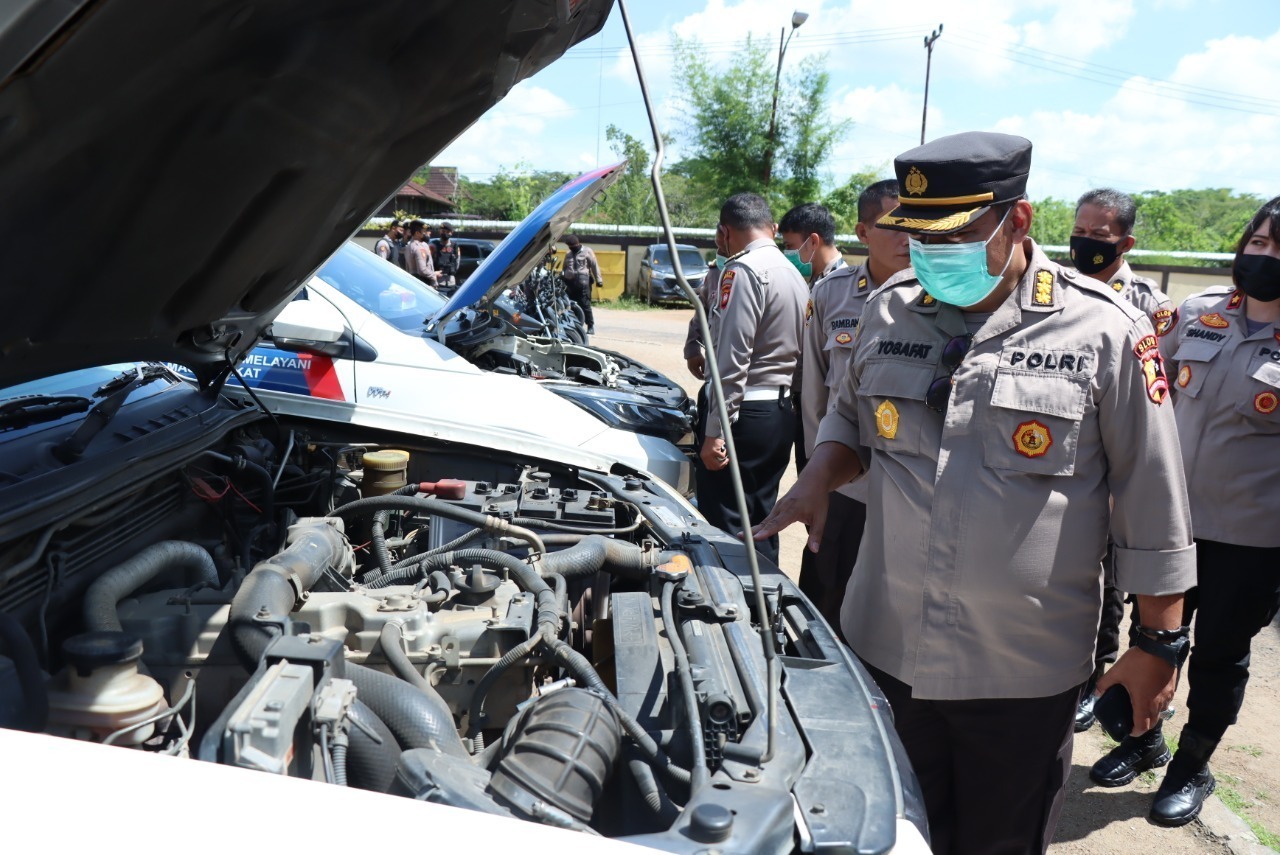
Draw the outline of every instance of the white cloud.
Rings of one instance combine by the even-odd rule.
[[[482,117],[433,160],[434,163],[457,166],[464,175],[485,176],[501,166],[509,169],[520,163],[532,164],[536,168],[556,168],[549,162],[560,163],[563,159],[553,145],[555,127],[581,111],[555,93],[526,81],[514,87],[506,98]]]
[[[882,88],[865,86],[839,93],[832,103],[832,113],[836,118],[852,120],[852,127],[834,151],[829,165],[835,175],[840,177],[867,169],[878,169],[891,176],[893,157],[919,144],[921,116],[921,93],[903,89],[895,84]],[[945,117],[936,106],[931,105],[929,112],[929,139],[947,133]]]

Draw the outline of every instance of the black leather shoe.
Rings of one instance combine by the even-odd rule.
[[[1130,783],[1140,772],[1163,766],[1170,761],[1171,755],[1165,743],[1161,729],[1157,727],[1138,737],[1128,736],[1115,748],[1095,763],[1089,771],[1089,776],[1096,784],[1106,787],[1118,787]]]
[[[1088,691],[1081,699],[1078,705],[1074,722],[1074,732],[1079,733],[1089,730],[1095,722],[1094,705],[1097,698],[1092,691]]]
[[[1163,826],[1176,827],[1187,824],[1198,816],[1206,799],[1215,790],[1216,782],[1208,768],[1208,762],[1217,744],[1217,740],[1210,739],[1193,730],[1189,726],[1184,728],[1180,736],[1178,749],[1157,792],[1150,813],[1151,821]]]

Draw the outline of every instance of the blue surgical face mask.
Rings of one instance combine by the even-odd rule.
[[[987,259],[987,245],[1001,229],[1008,215],[1007,211],[993,232],[985,241],[948,244],[924,244],[914,238],[909,238],[909,249],[912,266],[918,280],[925,291],[939,301],[963,308],[979,304],[990,295],[1001,280],[1012,258],[1012,250],[999,274],[990,274]]]
[[[715,260],[715,266],[722,271],[729,262],[729,258],[721,254],[717,253]]]
[[[812,275],[813,270],[812,259],[808,262],[801,261],[801,251],[808,242],[807,238],[800,248],[792,250],[783,250],[784,255],[792,263],[805,279],[809,279]]]

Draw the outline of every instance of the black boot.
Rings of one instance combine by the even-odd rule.
[[[1218,743],[1184,726],[1179,741],[1179,745],[1153,803],[1150,814],[1152,821],[1163,826],[1176,827],[1189,823],[1200,813],[1205,799],[1215,790],[1216,782],[1208,767],[1208,761]]]
[[[1170,761],[1170,753],[1165,743],[1159,724],[1155,728],[1140,736],[1129,736],[1102,758],[1097,761],[1089,771],[1089,778],[1103,787],[1119,787],[1131,782],[1140,772],[1162,766]]]
[[[1079,733],[1089,730],[1095,722],[1094,705],[1097,699],[1094,692],[1099,674],[1095,672],[1086,684],[1077,708],[1074,724],[1074,732]]]

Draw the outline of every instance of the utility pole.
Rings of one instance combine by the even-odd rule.
[[[924,93],[924,105],[923,110],[921,135],[920,142],[922,146],[925,142],[925,129],[927,121],[927,109],[932,50],[934,43],[941,37],[943,30],[943,24],[940,23],[937,29],[933,31],[931,35],[924,37],[924,46],[927,51],[926,75]]]
[[[785,27],[781,28],[780,37],[780,47],[774,86],[770,122],[767,139],[763,178],[763,183],[766,188],[771,182],[772,164],[774,156],[776,129],[776,116],[780,91],[780,77],[785,51],[795,30],[805,22],[809,16],[806,12],[794,11],[791,20],[791,29],[789,33]]]

